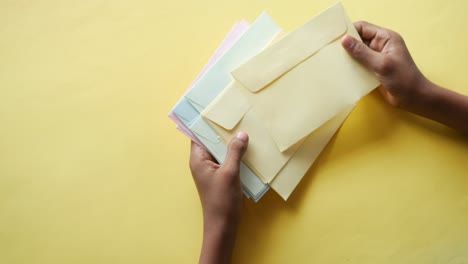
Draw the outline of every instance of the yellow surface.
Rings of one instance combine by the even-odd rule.
[[[163,1],[7,1],[0,4],[0,263],[194,263],[198,257],[202,232],[201,209],[188,167],[189,141],[176,130],[166,114],[188,86],[235,21],[245,17],[251,22],[264,8],[289,32],[335,1]],[[236,263],[468,263],[468,140],[446,128],[385,105],[375,92],[362,101],[286,203],[271,191],[257,204],[246,200],[234,257]],[[350,0],[343,2],[352,19],[366,19],[401,32],[420,67],[432,80],[468,95],[468,81],[466,76],[468,36],[465,13],[468,6],[467,1]]]

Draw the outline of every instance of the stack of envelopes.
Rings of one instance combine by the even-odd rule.
[[[340,39],[347,34],[360,39],[351,21],[347,16],[341,3],[337,3],[299,28],[286,35],[267,14],[263,13],[250,26],[245,20],[235,24],[213,56],[192,85],[172,110],[169,117],[177,123],[177,128],[198,144],[205,147],[220,164],[225,160],[228,141],[240,131],[248,133],[250,138],[248,150],[244,156],[240,172],[242,185],[245,195],[257,201],[271,188],[286,200],[351,111],[358,100],[379,85],[373,74],[354,61],[342,47]]]

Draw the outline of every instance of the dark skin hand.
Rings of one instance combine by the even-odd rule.
[[[248,144],[248,138],[247,134],[241,132],[231,140],[228,149],[227,157],[223,165],[217,164],[214,158],[203,148],[192,141],[191,146],[190,167],[201,201],[203,210],[204,230],[202,250],[200,257],[200,263],[229,263],[234,245],[235,241],[236,233],[240,218],[242,198],[242,192],[239,172],[241,159],[247,148]]]
[[[398,33],[364,22],[356,22],[355,26],[364,42],[358,41],[350,36],[344,37],[342,41],[343,46],[353,58],[372,71],[382,84],[379,89],[385,101],[392,105],[447,125],[464,133],[468,134],[468,97],[443,88],[432,83],[420,72],[412,58],[402,38]],[[192,142],[190,161],[190,166],[203,208],[204,228],[202,251],[200,257],[200,263],[229,263],[234,246],[236,233],[239,222],[241,210],[242,193],[239,172],[241,159],[247,148],[248,142],[248,136],[244,133],[240,133],[237,137],[233,138],[229,144],[227,157],[223,165],[217,164],[213,157],[203,148]]]
[[[353,58],[372,71],[382,84],[379,89],[385,101],[394,106],[396,106],[424,117],[437,121],[453,128],[465,134],[468,134],[468,97],[438,86],[428,80],[418,69],[409,52],[402,37],[397,33],[363,21],[355,23],[355,27],[363,40],[363,42],[358,41],[350,36],[346,36],[342,41],[343,46]]]

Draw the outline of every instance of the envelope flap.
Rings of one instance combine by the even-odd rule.
[[[199,137],[202,142],[206,145],[205,141],[206,142],[210,144],[218,144],[221,142],[218,136],[214,130],[199,116],[196,120],[195,119],[189,128],[189,129]]]
[[[213,122],[228,130],[232,130],[240,121],[249,110],[251,106],[241,93],[233,82],[225,88],[205,110],[201,113],[202,117],[208,119]]]
[[[341,3],[331,7],[308,22],[273,45],[267,48],[263,51],[232,72],[232,76],[252,92],[257,92],[287,72],[291,69],[317,52],[323,47],[332,42],[344,34],[347,30],[344,8]]]

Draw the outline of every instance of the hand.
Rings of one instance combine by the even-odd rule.
[[[415,64],[401,36],[397,33],[390,30],[379,27],[366,22],[356,22],[355,26],[363,41],[362,43],[350,36],[346,36],[342,41],[343,46],[351,56],[373,72],[383,85],[379,89],[385,100],[393,106],[397,106],[414,113],[439,122],[458,130],[463,133],[468,134],[468,97],[457,93],[439,86],[426,79]]]
[[[203,148],[193,142],[191,146],[190,167],[200,198],[202,204],[205,221],[237,221],[240,215],[242,194],[239,172],[241,159],[247,148],[248,142],[248,138],[247,134],[240,132],[238,136],[232,139],[229,145],[226,159],[223,165],[219,165],[211,155]]]
[[[247,148],[248,144],[248,138],[247,134],[240,132],[236,137],[232,138],[229,144],[226,158],[223,164],[219,165],[211,155],[204,149],[195,143],[191,143],[190,168],[202,203],[204,223],[204,237],[201,256],[200,257],[200,263],[228,263],[234,246],[236,232],[240,217],[242,200],[242,191],[239,173],[241,159]]]
[[[383,85],[379,89],[386,101],[392,105],[406,108],[422,91],[427,81],[415,64],[406,46],[402,37],[397,33],[387,29],[382,28],[366,22],[356,22],[354,24],[363,41],[363,43],[348,35],[342,41],[343,46],[351,56],[366,67],[374,72],[376,76]]]

